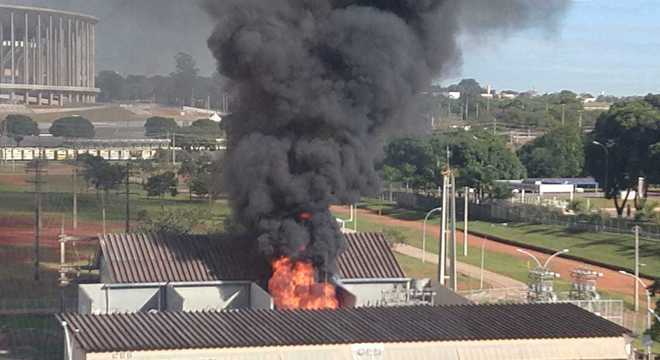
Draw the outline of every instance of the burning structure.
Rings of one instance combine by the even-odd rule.
[[[433,303],[433,293],[420,281],[406,277],[382,234],[362,233],[345,235],[346,250],[337,258],[337,272],[333,277],[317,283],[316,273],[311,264],[299,261],[295,263],[283,258],[276,262],[276,271],[257,253],[236,245],[236,241],[224,241],[206,236],[168,237],[159,234],[111,234],[101,237],[97,263],[100,273],[100,283],[79,285],[79,312],[83,314],[104,314],[132,312],[258,309],[309,309]],[[466,300],[456,296],[442,298],[442,304],[466,304]]]
[[[522,27],[551,24],[567,5],[568,1],[499,0],[486,2],[474,0],[207,0],[204,5],[215,22],[215,31],[207,42],[218,63],[218,71],[229,80],[235,92],[234,114],[226,123],[228,130],[228,156],[225,169],[225,182],[237,222],[254,234],[257,244],[244,244],[255,247],[276,266],[280,275],[308,270],[308,264],[315,269],[316,281],[331,277],[337,271],[336,262],[346,245],[328,208],[333,203],[354,203],[361,196],[375,191],[379,185],[375,164],[386,136],[405,129],[424,129],[423,120],[416,110],[417,96],[430,86],[431,80],[447,73],[460,59],[457,43],[458,34],[503,33]],[[302,287],[330,294],[327,284],[310,285],[307,279]],[[462,21],[469,14],[471,21]]]

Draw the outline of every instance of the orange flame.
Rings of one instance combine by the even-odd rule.
[[[273,275],[269,282],[269,289],[277,308],[282,310],[293,309],[306,309],[310,310],[321,309],[335,309],[339,307],[339,302],[336,296],[336,289],[331,283],[317,283],[315,280],[315,273],[313,265],[311,263],[299,261],[295,262],[285,256],[273,262]]]

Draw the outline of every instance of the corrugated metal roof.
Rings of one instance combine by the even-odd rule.
[[[139,233],[140,234],[109,234],[100,239],[101,250],[114,283],[188,282],[194,281],[243,280],[257,281],[269,277],[270,266],[260,257],[254,253],[236,246],[232,246],[209,237],[199,236],[178,237],[178,238]],[[339,276],[346,279],[392,278],[403,278],[404,274],[383,235],[379,234],[362,233],[346,235],[347,249],[337,260]]]
[[[57,318],[67,323],[69,332],[84,351],[97,352],[221,348],[378,343],[464,341],[529,339],[594,338],[622,337],[628,330],[570,304],[510,304],[506,305],[478,305],[435,307],[392,307],[305,311],[244,310],[224,312],[170,313],[148,313],[97,315],[63,314]]]
[[[377,278],[403,278],[405,275],[394,255],[390,247],[383,234],[375,233],[353,233],[344,235],[347,242],[347,248],[345,252],[337,258],[337,264],[340,274],[343,278],[352,279],[360,278],[364,279]]]

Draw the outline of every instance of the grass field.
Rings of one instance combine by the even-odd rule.
[[[624,234],[584,232],[573,232],[560,225],[517,224],[511,223],[505,225],[479,221],[469,223],[470,230],[505,239],[556,250],[567,248],[571,249],[571,254],[609,264],[623,266],[629,268],[634,268],[634,236]],[[656,276],[660,276],[660,241],[641,238],[640,243],[640,263],[645,264],[642,268],[642,272]],[[398,209],[389,204],[374,200],[366,200],[364,207],[375,212],[380,212],[394,218],[404,220],[423,220],[426,213],[419,211]],[[402,230],[409,239],[421,238],[421,234],[410,229]],[[437,215],[427,223],[429,224],[438,225]],[[461,221],[457,226],[462,229],[463,225]],[[433,250],[435,244],[429,244]]]

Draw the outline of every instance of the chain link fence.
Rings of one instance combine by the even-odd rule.
[[[563,226],[577,232],[607,232],[632,235],[636,226],[640,226],[640,236],[650,239],[660,240],[660,225],[654,223],[634,221],[629,219],[606,217],[599,214],[587,215],[574,215],[564,214],[561,209],[549,207],[524,204],[515,204],[505,201],[499,201],[482,204],[470,203],[470,217],[477,220],[492,222],[513,222]]]

